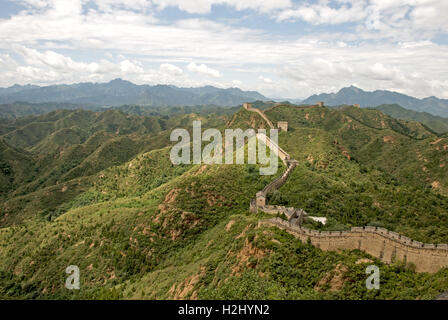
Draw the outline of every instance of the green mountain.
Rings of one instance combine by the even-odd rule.
[[[46,115],[21,118],[1,124],[4,160],[21,168],[3,199],[0,214],[0,298],[74,299],[411,299],[431,299],[448,289],[448,268],[432,274],[415,272],[412,266],[399,263],[387,265],[361,251],[324,252],[308,243],[302,243],[280,228],[259,225],[259,220],[273,217],[263,213],[249,213],[249,199],[277,176],[259,176],[258,165],[173,165],[168,157],[172,145],[168,137],[173,128],[191,128],[192,120],[201,119],[204,128],[266,128],[268,123],[256,113],[241,108],[231,115],[215,115],[183,114],[143,116],[131,115],[115,110],[100,112],[59,110]],[[279,133],[279,145],[299,162],[285,184],[267,198],[270,203],[303,208],[312,215],[327,217],[327,225],[307,222],[307,227],[323,230],[344,230],[351,227],[369,225],[382,226],[422,242],[433,243],[448,243],[448,177],[444,168],[448,159],[448,139],[435,133],[419,123],[393,119],[377,110],[349,107],[338,109],[277,105],[267,108],[265,113],[272,122],[288,120],[288,131]],[[366,266],[374,264],[381,268],[381,290],[365,290]],[[65,267],[77,264],[81,273],[81,289],[70,291],[64,287],[66,276]],[[28,167],[34,170],[35,177],[27,181]],[[284,168],[280,161],[279,176]],[[21,146],[16,151],[11,144]]]
[[[437,116],[448,117],[448,100],[431,97],[420,99],[399,93],[385,90],[365,91],[354,86],[352,86],[343,88],[336,93],[324,93],[317,95],[313,95],[301,102],[304,104],[314,104],[319,101],[325,102],[325,104],[330,106],[359,104],[362,107],[373,107],[385,104],[397,104],[407,109],[408,109],[420,112],[427,112]]]
[[[57,110],[41,116],[31,116],[9,121],[2,126],[1,135],[5,151],[2,150],[2,168],[5,173],[2,179],[9,181],[2,190],[0,197],[6,200],[0,209],[3,217],[0,221],[0,225],[7,225],[20,221],[25,217],[45,217],[49,219],[65,211],[63,204],[85,190],[85,186],[89,185],[91,177],[104,169],[127,162],[140,153],[164,147],[169,143],[169,129],[185,126],[198,116],[194,114],[179,114],[171,117],[161,116],[152,116],[146,117],[126,114],[117,110],[109,110],[102,112],[95,112],[78,109],[79,110]],[[226,118],[217,118],[210,114],[210,123],[214,124],[225,123]]]
[[[435,132],[440,133],[444,133],[448,132],[448,118],[439,117],[426,112],[418,112],[411,110],[406,109],[396,104],[388,104],[375,107],[378,110],[394,118],[399,119],[411,121],[417,121],[425,125]]]

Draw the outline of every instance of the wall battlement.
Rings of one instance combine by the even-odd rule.
[[[353,228],[349,231],[322,231],[312,230],[296,225],[294,225],[280,218],[274,218],[260,221],[259,225],[275,226],[285,230],[303,242],[310,240],[311,244],[325,251],[355,250],[356,249],[362,250],[388,264],[398,261],[414,264],[417,272],[426,272],[433,273],[443,268],[448,267],[448,245],[444,244],[424,244],[399,235],[386,229],[371,227],[357,227]]]

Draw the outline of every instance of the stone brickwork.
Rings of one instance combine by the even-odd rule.
[[[443,268],[448,267],[448,249],[446,244],[425,244],[408,238],[382,228],[370,227],[357,227],[353,228],[349,231],[333,231],[331,232],[311,230],[289,222],[279,218],[272,219],[260,221],[259,225],[275,226],[285,230],[303,242],[310,240],[311,244],[325,251],[353,250],[358,249],[363,251],[379,259],[383,262],[387,264],[397,261],[414,264],[417,272],[426,272],[433,273]]]
[[[288,130],[288,122],[286,121],[280,121],[277,123],[277,127],[282,131],[287,132]]]

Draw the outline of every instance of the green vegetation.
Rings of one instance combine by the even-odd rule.
[[[176,112],[167,115],[160,112],[129,115],[121,111],[111,110],[99,113],[79,110],[60,110],[44,115],[21,118],[0,123],[0,176],[2,184],[0,210],[0,298],[39,299],[410,299],[431,299],[448,289],[448,268],[433,274],[416,273],[410,265],[385,265],[361,251],[326,252],[297,240],[283,230],[258,225],[259,220],[273,217],[265,214],[251,214],[248,209],[250,199],[275,177],[259,175],[258,165],[189,165],[173,166],[169,158],[171,128],[190,127],[192,120],[201,119],[204,128],[266,128],[266,123],[257,114],[240,109],[234,115]],[[378,111],[352,108],[330,109],[323,107],[303,108],[281,105],[265,111],[273,123],[284,120],[289,122],[289,130],[279,134],[279,145],[300,162],[283,187],[269,196],[270,203],[304,208],[308,213],[329,218],[327,226],[307,221],[307,227],[325,230],[341,230],[354,226],[377,225],[396,231],[423,242],[448,243],[448,205],[446,164],[448,140],[417,123],[396,120]],[[381,268],[381,290],[368,291],[365,287],[365,267],[371,263]],[[71,264],[79,266],[81,273],[81,291],[65,289],[65,268]],[[279,175],[285,167],[280,163]]]
[[[427,131],[423,127],[414,125],[410,127],[377,111],[349,107],[339,110],[323,108],[293,108],[281,106],[268,112],[269,118],[277,120],[288,119],[291,130],[280,135],[280,143],[295,159],[299,160],[299,164],[286,183],[272,199],[272,204],[280,204],[303,208],[311,214],[330,218],[343,229],[353,226],[363,226],[376,222],[389,229],[399,232],[422,242],[448,243],[448,198],[446,192],[447,179],[446,172],[440,165],[446,162],[448,153],[442,148],[448,142]],[[326,228],[335,229],[331,223]]]
[[[406,109],[396,104],[388,104],[375,107],[378,110],[394,118],[399,119],[410,121],[417,121],[421,123],[429,128],[435,132],[440,133],[444,133],[448,132],[448,118],[444,118],[439,116],[435,116],[429,113],[425,112],[418,112],[411,110]]]

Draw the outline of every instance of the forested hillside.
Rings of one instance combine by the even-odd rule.
[[[259,220],[273,216],[249,213],[249,200],[276,176],[259,176],[258,165],[173,165],[169,159],[171,129],[178,127],[191,129],[192,120],[201,119],[205,128],[267,128],[266,122],[255,113],[240,109],[231,115],[219,114],[130,115],[116,110],[102,112],[58,110],[45,115],[21,118],[1,124],[2,181],[9,183],[2,191],[0,241],[0,298],[73,299],[77,298],[214,299],[431,299],[448,288],[448,268],[434,274],[416,273],[411,266],[400,263],[387,265],[361,251],[324,252],[277,228],[258,225]],[[288,120],[288,132],[280,132],[279,145],[298,161],[298,165],[282,188],[269,196],[269,202],[301,208],[314,215],[327,217],[329,224],[307,223],[308,227],[324,230],[343,230],[353,226],[383,226],[423,242],[448,243],[448,178],[444,167],[448,159],[448,138],[440,136],[418,123],[397,120],[378,111],[348,107],[339,109],[274,105],[267,108],[266,114],[273,123]],[[81,269],[81,290],[71,292],[65,288],[65,267],[76,264]],[[373,263],[381,268],[381,290],[365,290],[365,267]]]

